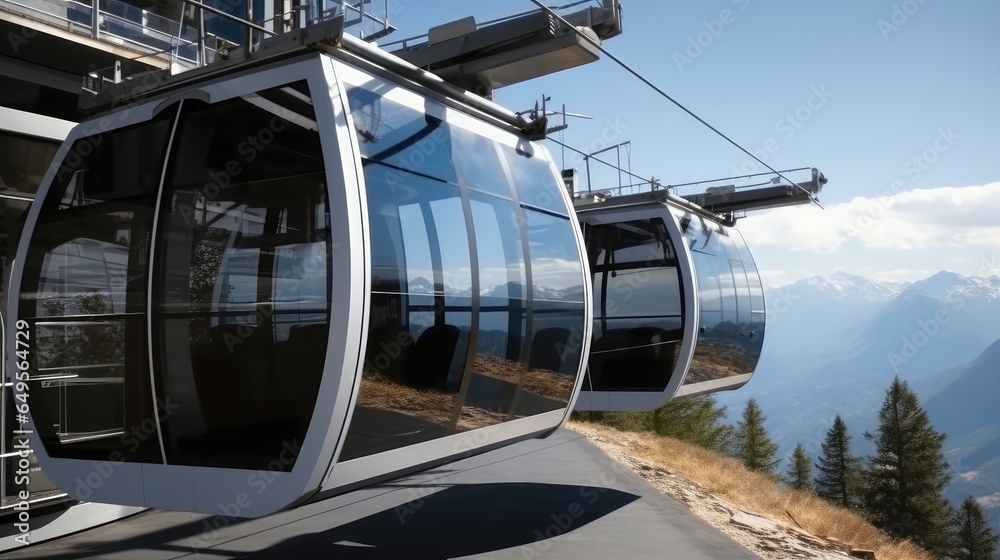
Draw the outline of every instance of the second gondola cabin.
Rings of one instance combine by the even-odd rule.
[[[585,237],[593,286],[594,328],[588,372],[576,405],[577,410],[616,411],[653,410],[674,398],[735,389],[750,381],[761,351],[765,324],[764,292],[754,261],[741,234],[716,215],[664,190],[596,199],[579,198],[575,207]]]

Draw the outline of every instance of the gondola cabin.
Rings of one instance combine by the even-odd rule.
[[[741,387],[750,379],[762,349],[765,314],[763,290],[756,266],[740,233],[709,212],[663,190],[596,200],[580,199],[575,208],[585,237],[593,289],[594,325],[588,372],[576,405],[577,410],[653,410],[676,397],[696,395]]]
[[[560,426],[572,409],[589,351],[592,317],[583,238],[549,153],[504,119],[510,116],[484,100],[469,101],[404,62],[363,56],[374,48],[346,36],[337,46],[322,45],[223,69],[193,70],[126,99],[75,127],[57,153],[28,217],[12,277],[10,376],[26,383],[33,448],[49,479],[81,500],[220,514],[220,504],[238,504],[238,516],[253,517],[550,431]]]

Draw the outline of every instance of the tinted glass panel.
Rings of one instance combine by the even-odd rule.
[[[531,264],[533,307],[529,331],[530,350],[528,360],[529,373],[525,383],[524,395],[518,404],[517,411],[524,414],[556,409],[566,406],[576,382],[576,375],[582,355],[585,309],[583,285],[584,277],[576,237],[576,223],[567,219],[524,208],[524,212]]]
[[[502,150],[511,173],[519,200],[522,205],[528,205],[565,216],[569,215],[565,202],[560,192],[562,188],[561,181],[557,181],[550,164],[539,157],[527,154],[504,145]]]
[[[497,150],[493,142],[486,138],[455,127],[452,131],[456,147],[455,151],[464,182],[471,189],[483,191],[508,199],[512,198],[511,188],[503,169]]]
[[[498,422],[513,414],[513,404],[520,396],[519,386],[524,380],[525,373],[522,363],[526,306],[524,256],[520,233],[516,226],[516,207],[512,202],[474,193],[470,202],[478,247],[480,288],[480,312],[475,356],[463,414],[470,416],[478,415],[482,426]]]
[[[701,310],[699,335],[690,369],[685,384],[698,383],[753,372],[761,349],[763,338],[763,291],[753,262],[743,260],[749,258],[750,253],[738,232],[689,214],[681,223],[686,225],[684,231],[690,245],[696,273],[698,277]]]
[[[157,408],[153,405],[148,365],[145,311],[147,279],[146,272],[155,197],[173,113],[167,110],[158,118],[145,124],[77,141],[61,164],[47,196],[29,247],[21,289],[19,316],[31,325],[31,411],[46,449],[51,456],[108,460],[111,453],[120,453],[122,461],[161,461],[156,431]]]
[[[12,433],[22,427],[16,416],[17,412],[16,405],[22,401],[15,402],[13,384],[4,382],[0,388],[0,397],[3,407],[4,435],[2,445],[4,468],[4,476],[0,484],[1,507],[11,507],[19,502],[19,492],[29,490],[31,500],[41,500],[66,494],[58,488],[42,473],[37,463],[37,456],[34,452],[28,456],[27,479],[18,474],[18,470],[23,474],[24,470],[19,463],[21,459],[19,452],[23,450],[23,443],[27,436]]]
[[[455,167],[452,161],[452,139],[448,128],[442,120],[434,116],[414,111],[404,106],[381,98],[379,94],[360,88],[348,88],[348,99],[361,148],[362,157],[383,163],[386,167],[378,170],[387,184],[395,188],[407,188],[407,182],[414,173],[447,182],[456,183],[457,179]]]
[[[468,239],[459,187],[414,173],[408,176],[405,190],[395,186],[396,169],[368,160],[364,164],[372,238],[373,284],[368,341],[361,388],[341,457],[342,461],[424,441],[473,427],[463,417],[458,395],[464,374],[471,322],[471,275]],[[446,260],[453,266],[446,272],[442,264]]]
[[[168,463],[250,469],[292,470],[295,455],[281,452],[301,446],[309,426],[323,370],[329,327],[330,293],[330,229],[322,155],[312,107],[301,102],[301,85],[273,89],[209,107],[199,103],[184,109],[178,131],[178,147],[169,165],[168,182],[162,199],[160,240],[156,264],[158,297],[153,308],[154,341],[159,349],[157,376],[175,409],[164,421],[164,440]]]
[[[566,407],[580,363],[580,334],[583,330],[582,269],[573,226],[568,219],[523,209],[514,202],[514,193],[496,142],[362,89],[349,87],[348,96],[362,152],[367,193],[373,287],[367,351],[358,400],[340,459],[348,460],[527,415]],[[559,212],[567,213],[549,163],[523,158],[521,175],[527,191],[559,201]],[[422,99],[425,111],[443,116],[444,108]],[[529,290],[531,273],[536,274],[534,288]]]
[[[593,275],[595,320],[594,336],[589,365],[590,383],[584,387],[594,390],[627,391],[663,391],[674,373],[683,333],[683,318],[682,288],[675,249],[661,217],[605,225],[587,226],[586,237]]]
[[[680,348],[683,329],[681,317],[610,319],[603,324],[595,320],[594,335],[589,364],[592,389],[610,391],[662,391],[668,383],[674,371]]]

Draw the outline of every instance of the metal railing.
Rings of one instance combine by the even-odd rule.
[[[253,2],[245,2],[248,10],[237,15],[195,0],[185,1],[179,19],[174,20],[119,0],[93,0],[87,3],[76,0],[0,0],[0,8],[40,21],[52,26],[130,49],[137,53],[136,59],[153,57],[170,64],[171,72],[176,73],[213,62],[218,48],[229,49],[244,45],[252,50],[263,35],[274,35],[298,29],[344,15],[346,31],[370,42],[395,30],[389,23],[388,0],[377,2],[368,0],[291,0],[289,11],[274,13],[274,3],[265,3],[265,14],[252,13]],[[221,24],[223,20],[234,22],[243,29],[239,37],[209,31],[210,26]]]
[[[97,6],[95,11],[93,3],[86,3],[75,0],[0,0],[0,7],[40,21],[52,26],[130,49],[137,53],[136,59],[155,57],[166,62],[179,56],[190,64],[198,63],[194,55],[196,42],[181,35],[182,25],[178,22],[118,0],[94,0]]]

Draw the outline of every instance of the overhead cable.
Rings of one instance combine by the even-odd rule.
[[[600,43],[583,32],[549,7],[545,6],[540,0],[532,0],[530,1],[559,21],[639,80],[689,115],[759,163],[767,169],[804,192],[814,204],[822,208],[815,195],[797,183],[793,182],[780,172],[769,165],[683,105],[606,49]]]

